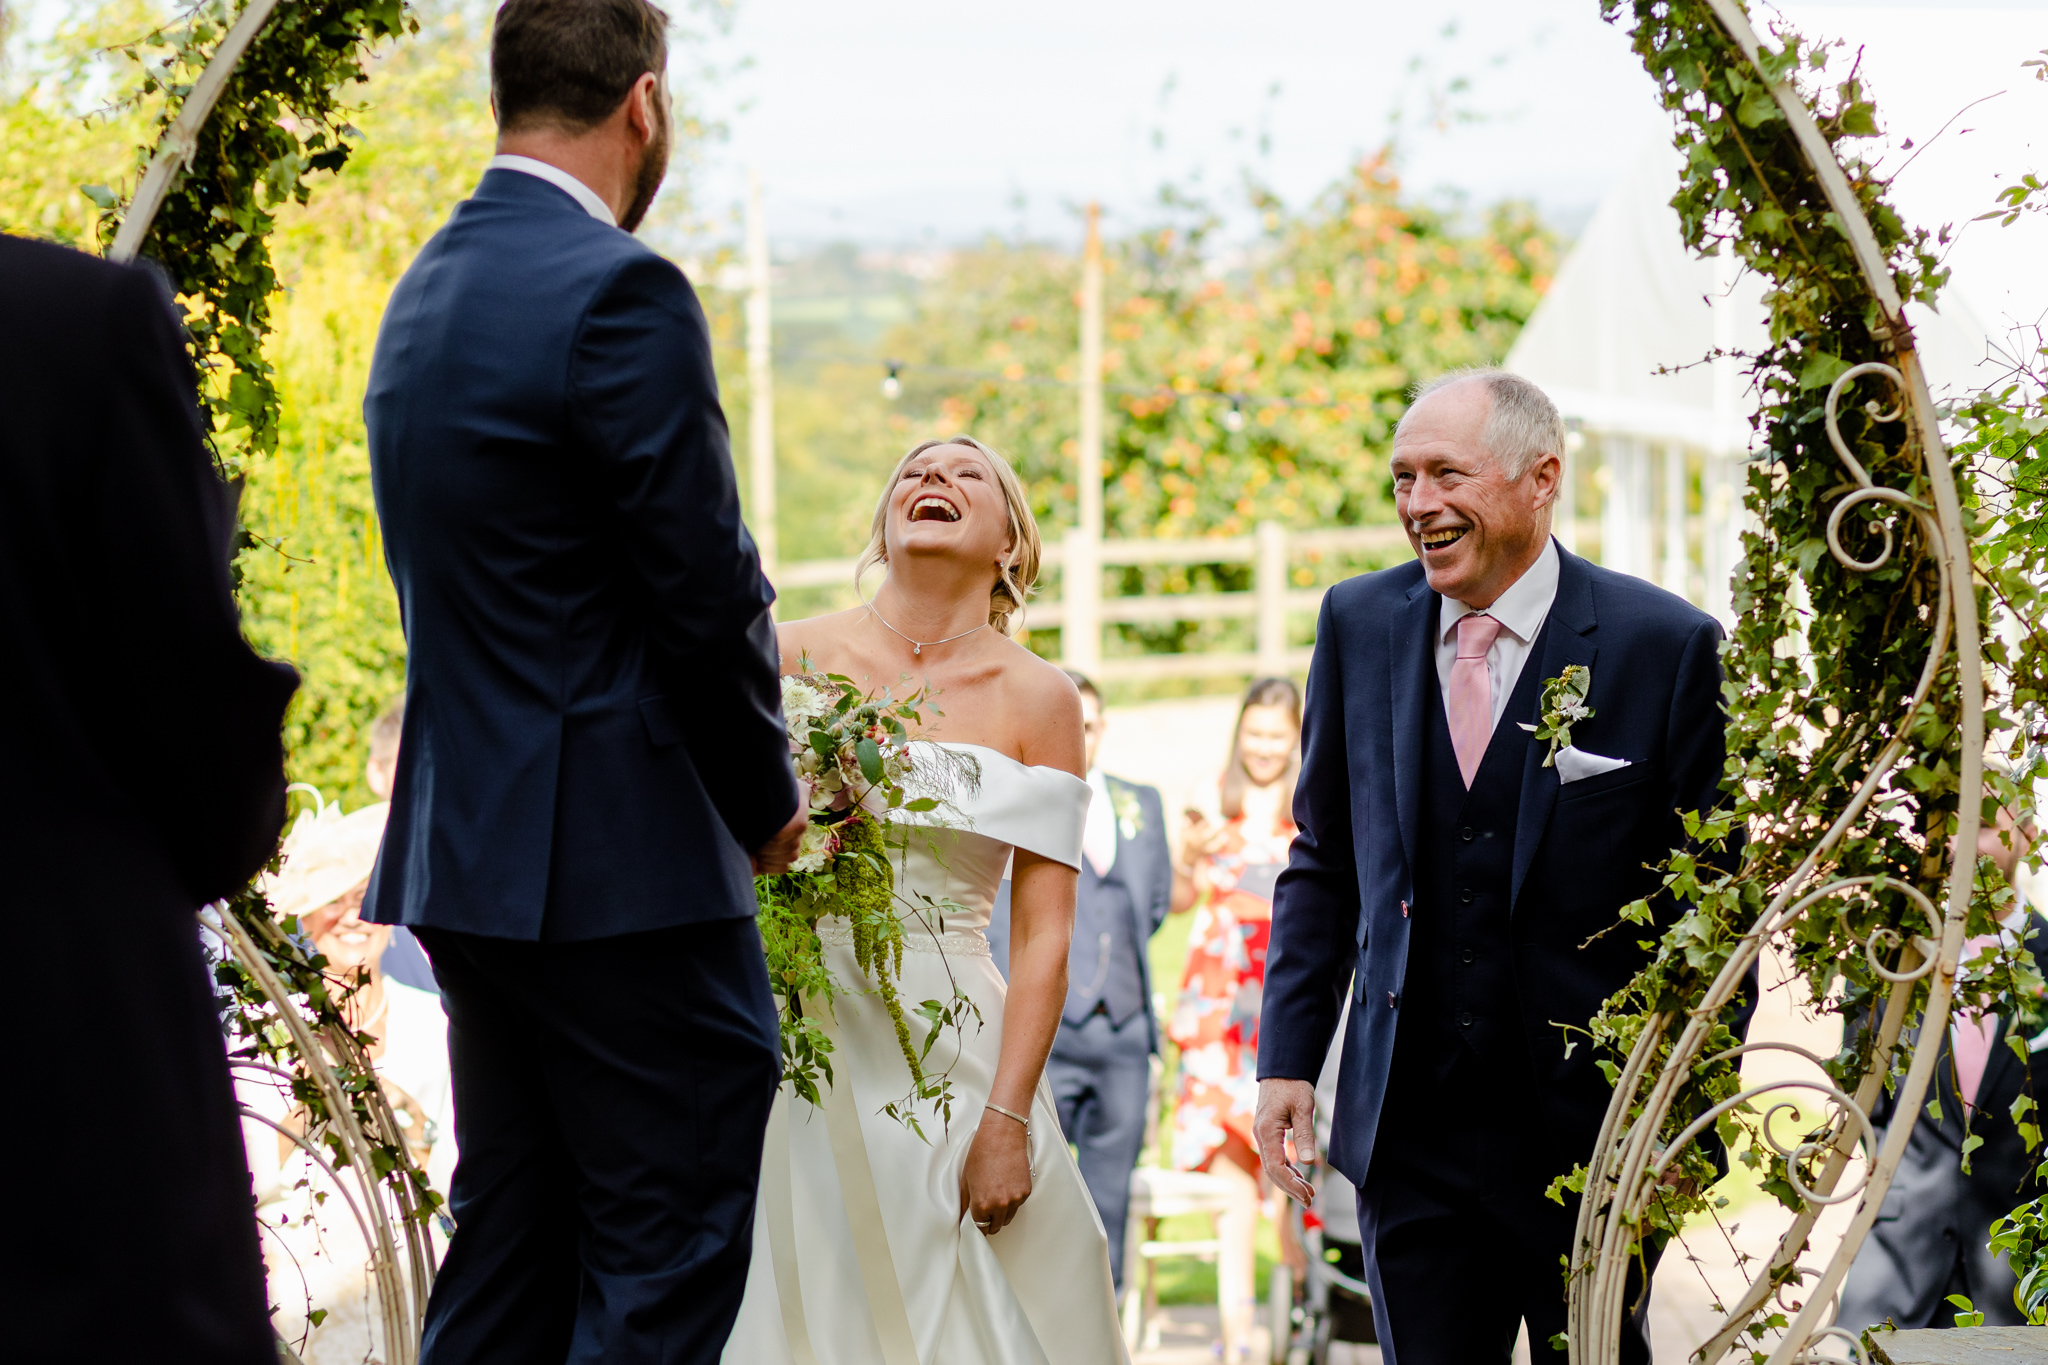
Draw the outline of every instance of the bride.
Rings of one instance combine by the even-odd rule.
[[[887,572],[869,605],[780,627],[782,668],[842,674],[867,691],[929,685],[937,703],[919,739],[971,757],[980,779],[954,794],[942,828],[897,826],[892,842],[899,897],[951,902],[941,928],[910,926],[898,989],[906,1003],[965,992],[982,1014],[935,1040],[929,1059],[947,1072],[954,1098],[951,1122],[918,1112],[923,1137],[880,1110],[910,1085],[889,1014],[872,994],[841,995],[825,1025],[834,1037],[833,1082],[818,1108],[779,1093],[770,1123],[746,1296],[723,1358],[730,1365],[1072,1365],[1124,1362],[1103,1229],[1064,1139],[1042,1072],[1060,1020],[1087,789],[1078,694],[1063,674],[1007,637],[1011,619],[1037,575],[1040,540],[1021,486],[1004,458],[967,437],[921,443],[901,460],[878,503],[861,571],[879,562]],[[1013,870],[1009,989],[991,962],[984,927],[1007,862]],[[834,972],[843,983],[861,980],[843,919],[818,924]]]

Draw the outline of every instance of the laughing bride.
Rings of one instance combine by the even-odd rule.
[[[781,626],[782,667],[845,675],[865,691],[930,685],[938,708],[918,740],[965,752],[979,769],[979,783],[952,799],[945,827],[896,836],[898,894],[951,902],[942,933],[907,933],[899,989],[906,1002],[966,992],[984,1021],[964,1024],[948,1075],[955,1101],[950,1125],[923,1119],[924,1137],[881,1111],[908,1083],[892,1019],[872,993],[836,998],[834,1080],[817,1108],[781,1093],[771,1120],[745,1302],[723,1358],[730,1365],[1107,1365],[1127,1361],[1116,1317],[1104,1232],[1066,1144],[1042,1072],[1060,1019],[1086,803],[1079,698],[1063,674],[1008,638],[1010,620],[1038,573],[1040,540],[1021,486],[1005,459],[972,438],[920,444],[900,461],[878,503],[861,571],[879,563],[887,574],[863,607]],[[1006,864],[1012,867],[1011,969],[1007,994],[983,933]],[[837,979],[861,981],[852,950],[828,918],[818,926]]]

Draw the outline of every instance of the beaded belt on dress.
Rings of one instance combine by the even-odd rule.
[[[906,924],[904,928],[904,946],[908,951],[991,958],[992,954],[986,934],[978,929],[948,930],[935,934],[921,925]],[[819,920],[816,927],[821,941],[826,944],[851,947],[853,940],[852,926],[842,917],[828,916]]]

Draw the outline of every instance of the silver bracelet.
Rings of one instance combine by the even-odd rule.
[[[1031,1125],[1029,1118],[990,1101],[985,1103],[985,1108],[1009,1118],[1021,1124],[1024,1128],[1028,1140]]]

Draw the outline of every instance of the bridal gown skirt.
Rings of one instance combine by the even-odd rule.
[[[878,1110],[907,1094],[909,1081],[886,1009],[873,995],[837,999],[836,1087],[824,1096],[826,1107],[844,1103],[851,1086],[850,1115],[833,1116],[783,1092],[774,1106],[745,1301],[723,1359],[730,1365],[1107,1365],[1126,1361],[1111,1283],[1103,1228],[1063,1137],[1048,1086],[1041,1080],[1031,1113],[1032,1193],[1010,1224],[990,1238],[976,1229],[961,1207],[960,1175],[995,1074],[1005,987],[978,932],[979,955],[956,946],[970,934],[950,934],[945,963],[933,952],[906,951],[899,991],[909,1003],[952,995],[945,967],[981,1008],[983,1026],[968,1026],[949,1071],[955,1097],[950,1127],[920,1106],[926,1141]],[[871,1290],[890,1318],[891,1280],[916,1354],[885,1353]],[[840,1177],[849,1157],[871,1171],[873,1205]],[[810,1356],[796,1350],[783,1284],[793,1284]],[[850,946],[827,944],[839,980],[858,980]],[[862,1152],[834,1151],[833,1117],[845,1134],[856,1125]],[[943,1066],[956,1040],[949,1029],[933,1047],[928,1066]],[[878,1214],[880,1238],[855,1236],[855,1213],[864,1221]],[[785,1207],[789,1224],[774,1226]]]

